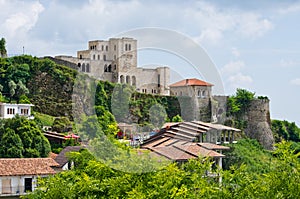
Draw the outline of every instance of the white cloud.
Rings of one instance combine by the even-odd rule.
[[[240,53],[238,49],[234,47],[231,49],[231,52],[235,57],[239,57],[240,55]]]
[[[230,75],[238,73],[245,67],[245,63],[243,61],[239,60],[237,61],[232,61],[229,63],[223,66],[220,71],[222,75]]]
[[[300,10],[300,3],[298,2],[296,3],[294,3],[285,7],[280,8],[278,11],[279,14],[288,14],[296,12],[299,12]]]
[[[280,66],[282,67],[286,67],[284,68],[288,67],[292,67],[298,64],[297,62],[290,60],[281,59],[280,62]]]
[[[237,74],[230,76],[228,80],[232,87],[237,88],[245,87],[249,87],[250,85],[253,81],[251,77],[247,75],[245,75],[241,73],[237,73]]]
[[[290,84],[297,86],[300,86],[300,78],[297,78],[292,80],[291,79]]]

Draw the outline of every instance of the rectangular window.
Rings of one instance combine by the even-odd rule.
[[[28,115],[29,111],[28,109],[21,109],[21,115]]]
[[[108,46],[106,46],[106,51],[108,51]]]
[[[24,192],[26,192],[30,191],[31,193],[32,190],[32,178],[25,178],[24,181],[25,186],[24,189],[25,187]]]
[[[157,81],[158,83],[158,87],[160,87],[160,74],[158,74],[158,76],[156,77],[158,77]]]
[[[114,51],[116,51],[116,45],[114,45]]]
[[[2,194],[10,194],[12,191],[11,183],[11,179],[2,179]]]
[[[102,45],[101,48],[102,51],[104,51],[104,45]]]

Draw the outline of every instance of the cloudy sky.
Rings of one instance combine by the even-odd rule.
[[[143,66],[156,64],[169,66],[173,72],[172,82],[183,78],[198,77],[208,80],[212,83],[217,84],[213,78],[201,75],[203,67],[209,67],[222,82],[225,94],[233,94],[237,88],[245,88],[254,92],[258,95],[268,96],[271,100],[271,117],[275,119],[284,119],[295,122],[300,126],[300,107],[298,103],[300,98],[300,1],[263,1],[259,0],[247,1],[230,0],[184,1],[159,0],[145,1],[130,0],[126,1],[90,0],[83,1],[63,0],[25,0],[0,0],[0,37],[6,38],[8,55],[22,54],[24,45],[24,53],[38,56],[67,54],[75,56],[77,50],[87,49],[87,40],[105,39],[119,35],[132,36],[128,33],[141,33],[149,27],[162,30],[171,36],[159,37],[155,32],[157,43],[163,43],[166,39],[175,42],[178,34],[185,43],[194,42],[198,47],[199,51],[185,51],[181,54],[171,53],[176,46],[172,46],[166,51],[152,50],[139,50],[138,65]],[[216,70],[199,55],[201,63],[189,59],[186,52],[197,52],[206,53]],[[200,67],[200,72],[196,74],[192,68]],[[139,44],[143,44],[143,38],[138,36]],[[216,89],[215,94],[222,94],[222,90]],[[185,49],[181,44],[177,44],[181,49]]]

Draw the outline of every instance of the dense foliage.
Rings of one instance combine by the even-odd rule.
[[[42,132],[39,126],[33,120],[29,120],[23,117],[16,116],[15,118],[2,120],[0,122],[0,157],[5,158],[9,158],[32,157],[47,157],[51,149],[49,142]]]
[[[23,197],[27,198],[107,198],[209,198],[293,198],[297,198],[300,194],[300,170],[299,154],[295,154],[290,149],[290,143],[283,142],[277,145],[277,149],[274,153],[274,157],[270,163],[270,168],[263,175],[247,168],[251,163],[243,164],[239,166],[234,166],[225,171],[219,171],[222,177],[222,182],[220,185],[217,178],[207,176],[206,174],[211,165],[210,161],[206,159],[192,160],[186,163],[180,165],[170,164],[156,171],[143,173],[128,173],[113,169],[100,162],[96,161],[88,152],[84,150],[78,153],[72,153],[71,157],[75,162],[76,168],[70,171],[60,173],[52,177],[44,179],[40,179],[39,183],[40,187],[31,194]]]

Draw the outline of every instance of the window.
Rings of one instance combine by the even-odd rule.
[[[114,60],[116,60],[116,55],[114,55]]]
[[[106,55],[103,55],[103,60],[106,61]]]
[[[126,76],[126,83],[129,84],[130,84],[130,76]]]
[[[108,67],[108,72],[111,72],[112,70],[112,68],[110,64]]]
[[[24,191],[25,192],[26,192],[30,191],[31,193],[32,189],[32,178],[25,178],[24,181],[24,186],[25,184]]]
[[[160,74],[158,74],[157,79],[158,77],[157,81],[158,83],[157,87],[160,87]]]
[[[116,45],[114,45],[114,51],[116,51]]]
[[[87,63],[86,68],[86,72],[90,72],[90,67],[89,63]]]
[[[81,64],[79,62],[78,65],[79,69],[81,66]]]
[[[27,109],[22,108],[21,111],[21,115],[28,115],[29,114],[29,110]]]
[[[114,64],[114,70],[116,70],[117,66],[116,68],[116,64]]]
[[[100,55],[98,55],[98,60],[100,60]]]
[[[202,97],[206,97],[206,92],[204,91],[202,91]]]
[[[79,55],[80,59],[82,59],[82,55],[81,54]]]
[[[108,46],[106,46],[106,51],[108,51]]]
[[[8,108],[7,110],[7,114],[15,114],[15,109],[11,108]]]
[[[131,44],[128,45],[128,50],[131,51]]]
[[[108,72],[108,68],[106,64],[104,66],[104,72]]]
[[[10,194],[12,191],[11,183],[11,179],[2,179],[2,194]]]
[[[134,76],[132,76],[132,86],[136,86],[136,77]]]
[[[104,51],[104,45],[102,45],[101,48],[102,51]]]
[[[125,45],[125,51],[129,50],[128,49],[128,45],[126,43]]]
[[[95,57],[95,53],[93,56],[93,60],[97,59]]]
[[[82,67],[82,72],[85,72],[85,64],[83,62]]]
[[[120,77],[120,83],[124,83],[124,76],[122,74]]]

